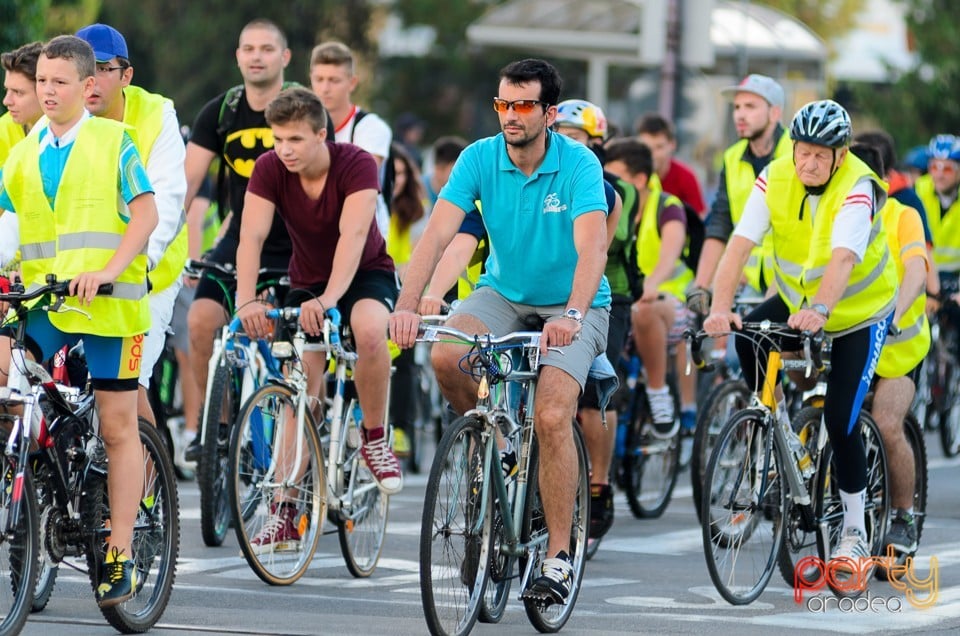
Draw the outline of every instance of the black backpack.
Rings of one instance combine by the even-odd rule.
[[[382,175],[381,192],[384,200],[389,208],[392,200],[392,196],[395,183],[395,176],[396,176],[394,163],[395,155],[392,142],[388,154],[383,161],[382,170]],[[368,112],[358,108],[351,132],[351,142],[353,141],[353,137],[356,127],[365,116],[369,114]]]

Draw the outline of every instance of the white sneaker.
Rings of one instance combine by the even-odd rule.
[[[832,566],[838,571],[853,574],[855,566],[858,569],[862,560],[870,559],[870,548],[867,542],[867,538],[861,530],[852,527],[845,529],[838,544],[831,555],[831,561],[839,561]]]
[[[650,431],[654,437],[661,439],[669,439],[676,435],[679,429],[680,424],[675,415],[673,398],[668,391],[662,394],[651,394],[648,390],[647,395],[650,407],[652,424]]]

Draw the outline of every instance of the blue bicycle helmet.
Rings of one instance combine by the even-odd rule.
[[[951,134],[941,134],[932,138],[928,146],[927,151],[929,159],[945,159],[960,162],[960,139]]]
[[[819,100],[804,105],[795,115],[791,123],[790,134],[791,139],[837,149],[848,145],[852,136],[852,126],[850,118],[846,110],[839,104],[831,100]]]

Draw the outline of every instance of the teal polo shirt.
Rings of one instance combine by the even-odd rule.
[[[477,200],[481,202],[483,220],[489,239],[490,252],[477,286],[491,287],[509,301],[536,306],[564,305],[571,292],[577,260],[573,231],[575,219],[585,213],[607,210],[601,165],[594,153],[584,145],[548,130],[548,147],[543,162],[529,178],[510,161],[503,134],[483,139],[468,146],[458,158],[448,182],[438,196],[465,211],[473,209]],[[611,295],[607,279],[603,277],[591,307],[610,306]]]

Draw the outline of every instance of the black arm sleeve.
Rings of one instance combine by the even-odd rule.
[[[726,183],[725,166],[721,171],[719,177],[719,186],[709,214],[705,220],[704,239],[712,238],[726,243],[733,232],[734,226],[731,215]]]

